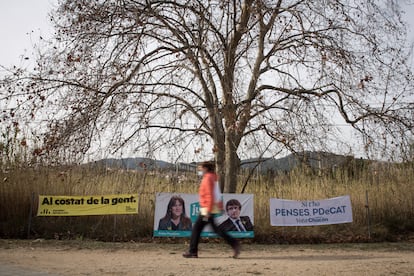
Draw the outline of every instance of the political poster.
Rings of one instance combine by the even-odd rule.
[[[190,237],[192,227],[199,215],[199,198],[197,194],[158,193],[156,196],[155,207],[153,235],[156,237]],[[222,194],[223,200],[223,205],[224,209],[222,214],[215,215],[216,224],[230,235],[236,238],[250,238],[254,237],[254,215],[253,194]],[[201,234],[202,237],[217,237],[210,225],[207,225]]]
[[[349,195],[321,200],[308,200],[300,201],[272,198],[270,200],[270,222],[272,226],[304,226],[325,225],[332,224],[349,223],[353,221],[351,201]]]
[[[39,195],[39,200],[37,216],[74,216],[97,215],[133,214],[138,214],[138,194],[118,194],[116,195],[106,195],[84,196],[67,196],[45,195]]]

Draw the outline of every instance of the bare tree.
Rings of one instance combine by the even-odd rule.
[[[49,122],[44,148],[62,147],[73,148],[82,153],[86,152],[99,141],[108,140],[112,149],[119,149],[129,144],[137,148],[151,142],[151,149],[175,148],[179,151],[195,139],[211,141],[225,192],[236,192],[240,152],[258,141],[264,145],[256,147],[265,150],[283,147],[291,151],[329,147],[335,139],[335,121],[340,118],[360,133],[368,150],[395,150],[409,145],[413,132],[413,77],[407,63],[408,51],[405,39],[406,33],[397,1],[311,0],[145,0],[109,0],[105,1],[75,0],[62,0],[51,16],[56,32],[56,37],[40,50],[34,73],[16,72],[6,82],[14,84],[7,93],[7,99],[18,96],[13,111],[20,110]]]

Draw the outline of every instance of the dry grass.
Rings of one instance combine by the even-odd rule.
[[[365,169],[357,173],[347,170],[316,174],[303,169],[286,174],[275,176],[262,175],[250,180],[245,191],[255,195],[255,233],[257,242],[335,242],[368,241],[366,206],[366,193],[368,194],[371,217],[371,240],[397,240],[409,233],[414,233],[414,171],[412,165],[385,166],[377,170]],[[0,199],[0,236],[10,238],[26,238],[31,197],[37,198],[38,194],[59,195],[91,195],[125,193],[139,193],[139,214],[135,216],[128,215],[122,216],[61,217],[53,218],[33,217],[30,237],[66,239],[128,240],[151,239],[152,231],[155,194],[159,192],[196,193],[198,186],[196,176],[192,174],[185,175],[185,181],[179,182],[163,173],[111,171],[86,167],[63,167],[57,168],[16,168],[0,172]],[[269,216],[269,199],[273,197],[298,200],[322,199],[341,195],[350,195],[353,207],[354,223],[338,225],[313,227],[271,227]],[[239,183],[244,183],[246,177],[242,175]],[[36,210],[37,201],[31,209]]]

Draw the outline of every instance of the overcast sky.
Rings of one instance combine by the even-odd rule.
[[[0,64],[6,66],[19,64],[23,56],[32,56],[32,46],[39,40],[39,36],[49,37],[53,32],[47,16],[52,6],[53,0],[0,0],[0,35],[1,39],[0,48]]]
[[[0,0],[0,35],[1,39],[0,48],[0,65],[11,66],[9,65],[20,64],[21,58],[32,55],[31,49],[41,36],[46,38],[51,36],[53,31],[48,18],[48,13],[57,1],[49,0]],[[414,42],[414,5],[408,5],[404,4],[405,16],[411,27],[410,40]],[[401,3],[414,2],[410,0],[399,0]]]

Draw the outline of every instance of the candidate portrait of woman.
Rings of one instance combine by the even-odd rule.
[[[179,196],[172,196],[168,204],[166,214],[161,220],[160,218],[158,230],[172,230],[191,231],[192,225],[190,218],[186,215],[185,211],[185,207],[184,200]]]

